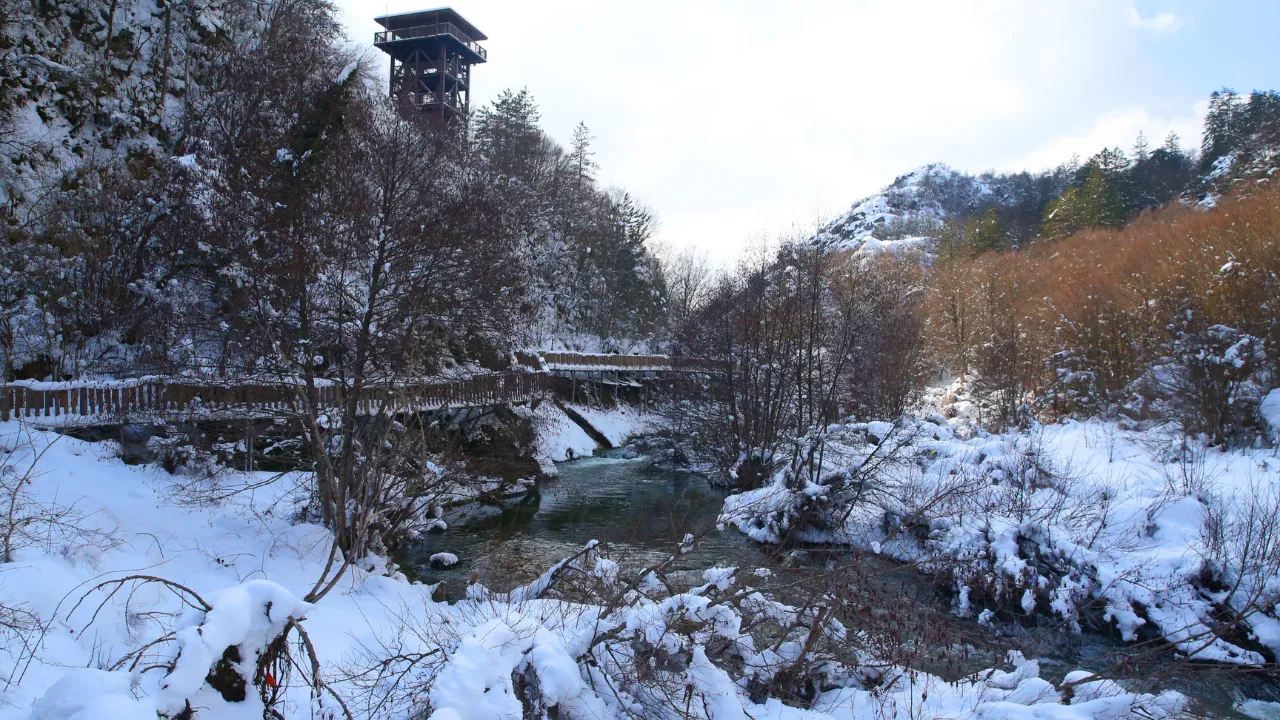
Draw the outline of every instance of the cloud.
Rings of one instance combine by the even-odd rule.
[[[649,203],[662,219],[661,237],[675,246],[697,245],[720,257],[730,257],[755,233],[782,233],[821,214],[837,214],[906,171],[932,161],[969,171],[1043,169],[1109,145],[1129,148],[1140,129],[1157,145],[1170,127],[1194,144],[1201,119],[1188,108],[1205,90],[1186,68],[1218,68],[1208,42],[1163,57],[1171,48],[1134,48],[1130,18],[1148,32],[1187,32],[1192,20],[1157,14],[1144,3],[1172,0],[1076,0],[1069,2],[1010,3],[1006,0],[918,0],[808,0],[788,6],[783,20],[771,0],[650,0],[642,14],[624,0],[559,0],[553,9],[525,0],[466,0],[463,14],[489,35],[490,62],[476,70],[473,107],[486,103],[504,88],[529,87],[540,105],[543,128],[564,143],[580,120],[592,128],[602,182],[621,185]],[[372,15],[422,8],[423,0],[338,0],[354,41],[367,45],[376,29]],[[1212,84],[1254,85],[1224,76]]]
[[[1160,12],[1149,18],[1144,18],[1136,8],[1130,8],[1130,23],[1132,27],[1162,35],[1174,35],[1186,24],[1186,20],[1181,16],[1168,12]]]
[[[1208,108],[1207,103],[1202,101],[1182,112],[1166,116],[1154,115],[1144,108],[1135,106],[1107,113],[1095,118],[1089,128],[1083,132],[1066,134],[1055,137],[1029,153],[1005,164],[1002,169],[1008,171],[1047,169],[1067,160],[1075,153],[1085,159],[1106,147],[1119,147],[1128,152],[1139,132],[1144,132],[1153,147],[1160,145],[1169,132],[1178,133],[1183,148],[1195,147]]]

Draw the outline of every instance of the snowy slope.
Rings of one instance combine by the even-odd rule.
[[[25,210],[64,175],[111,158],[128,156],[140,172],[151,158],[167,158],[167,149],[181,132],[185,112],[201,95],[198,83],[225,45],[250,42],[241,15],[249,9],[235,3],[199,3],[174,11],[169,4],[152,0],[121,0],[107,5],[95,3],[44,3],[16,0],[5,7],[10,15],[0,28],[0,147],[11,164],[13,201],[19,211]]]
[[[982,179],[956,171],[942,164],[929,164],[916,169],[897,178],[880,192],[857,202],[846,212],[830,223],[815,237],[815,242],[833,249],[857,250],[865,247],[869,250],[899,250],[907,246],[920,246],[924,241],[919,232],[946,218],[969,216],[983,203],[995,203],[999,199]]]
[[[631,406],[621,405],[610,408],[595,408],[576,404],[570,406],[597,431],[603,435],[614,447],[621,447],[628,440],[656,430],[658,419]]]

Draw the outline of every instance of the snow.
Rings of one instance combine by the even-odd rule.
[[[475,628],[465,636],[458,648],[449,656],[444,668],[437,675],[430,691],[431,704],[436,709],[431,717],[435,720],[518,720],[522,713],[521,703],[513,688],[512,672],[521,662],[528,645],[505,623],[495,619]]]
[[[655,602],[646,600],[615,610],[539,598],[563,562],[551,567],[537,582],[508,594],[493,594],[473,585],[476,598],[451,605],[431,601],[432,586],[410,583],[383,559],[368,558],[314,605],[300,600],[319,576],[327,558],[329,533],[316,525],[293,522],[297,474],[274,479],[268,473],[231,473],[229,480],[260,482],[260,486],[215,505],[179,506],[163,470],[122,464],[113,443],[90,443],[9,423],[0,426],[10,466],[21,467],[42,451],[30,490],[32,503],[74,503],[88,524],[112,539],[87,552],[73,541],[52,537],[19,549],[16,561],[3,566],[0,603],[26,608],[51,624],[29,659],[11,645],[0,656],[5,675],[28,659],[31,667],[4,696],[0,720],[148,720],[191,703],[202,717],[237,720],[263,717],[263,708],[252,686],[243,702],[226,701],[204,678],[225,647],[239,646],[241,673],[253,669],[257,654],[293,620],[306,629],[318,653],[322,676],[350,698],[355,688],[337,679],[339,665],[389,637],[436,659],[410,671],[429,694],[432,719],[522,718],[522,704],[512,679],[522,674],[536,678],[544,705],[561,707],[561,716],[601,718],[634,716],[639,698],[609,689],[607,653],[579,663],[595,632],[618,634],[610,653],[630,651],[640,639],[689,654],[683,681],[699,693],[697,716],[710,719],[908,717],[914,708],[955,718],[1117,718],[1138,707],[1151,717],[1165,717],[1181,706],[1179,696],[1135,695],[1110,686],[1102,696],[1063,703],[1061,692],[1042,679],[1034,662],[1018,660],[1016,669],[950,684],[927,674],[895,671],[882,688],[841,687],[821,693],[809,711],[770,701],[752,704],[744,688],[711,660],[702,642],[687,646],[666,628],[685,619],[705,627],[698,637],[722,638],[743,653],[751,668],[784,662],[772,649],[757,651],[741,630],[739,612],[717,598],[742,594],[744,607],[792,625],[799,613],[744,587],[733,568],[708,568],[704,586]],[[94,585],[140,572],[179,583],[200,597],[183,606],[177,593],[143,584],[126,593],[91,592]],[[173,670],[102,669],[164,634],[168,627],[174,637],[148,649],[156,662],[173,661]],[[332,717],[305,685],[285,688],[285,717]],[[603,583],[617,580],[617,564],[599,557],[584,563]],[[398,628],[401,611],[439,634],[417,639]],[[356,712],[358,718],[403,716]]]
[[[156,717],[156,710],[172,709],[185,697],[197,705],[224,710],[230,704],[203,682],[212,662],[232,643],[246,652],[246,663],[292,618],[303,619],[325,661],[336,662],[363,625],[360,614],[385,615],[384,605],[424,601],[424,587],[388,578],[386,563],[370,563],[371,570],[356,569],[324,603],[312,607],[300,600],[319,576],[327,555],[329,532],[313,524],[292,524],[279,507],[290,505],[294,484],[288,476],[269,486],[213,507],[179,508],[170,494],[170,477],[158,468],[129,466],[118,460],[115,443],[90,443],[8,423],[0,424],[11,464],[26,468],[34,452],[43,452],[31,487],[32,503],[73,505],[108,542],[88,549],[67,538],[20,548],[15,562],[1,567],[0,604],[22,608],[53,624],[32,658],[25,658],[9,647],[0,657],[6,673],[16,664],[31,660],[22,682],[9,690],[0,718],[14,720],[32,715],[43,720]],[[182,609],[171,592],[142,587],[130,592],[90,594],[78,607],[75,603],[97,583],[139,573],[164,578],[192,589],[212,607],[208,612],[189,610],[173,624],[174,639],[156,649],[178,657],[174,672],[163,678],[154,670],[135,678],[126,670],[110,673],[97,670],[66,670],[112,661],[164,633],[162,618]],[[263,716],[252,691],[244,713],[208,716],[238,718]],[[270,473],[238,474],[259,482],[272,478]]]
[[[1242,714],[1256,720],[1276,720],[1280,719],[1280,703],[1249,699],[1238,703],[1235,709]]]
[[[561,462],[581,457],[591,457],[598,447],[597,443],[561,409],[552,402],[542,402],[535,408],[520,406],[513,407],[513,413],[530,418],[535,425],[535,457],[546,471],[555,472],[550,463]]]
[[[655,417],[631,406],[620,404],[611,408],[595,408],[576,404],[569,406],[615,447],[623,446],[629,439],[653,432],[657,426]]]
[[[255,579],[219,591],[209,598],[212,609],[201,616],[188,616],[186,623],[176,634],[178,652],[174,668],[163,681],[159,705],[162,711],[174,714],[182,711],[188,699],[199,692],[211,667],[229,646],[238,646],[249,661],[244,667],[244,675],[251,677],[256,659],[291,620],[301,619],[312,606],[293,595],[288,589],[267,580]]]
[[[451,567],[458,564],[459,560],[458,556],[454,554],[445,552],[441,552],[430,555],[429,559],[429,563],[443,567]]]
[[[89,668],[82,668],[68,672],[50,688],[46,695],[35,703],[32,714],[33,720],[156,720],[155,706],[136,702],[131,692],[132,677],[128,673],[112,672]]]
[[[815,242],[825,247],[849,250],[861,255],[887,253],[902,254],[913,251],[927,251],[933,242],[933,238],[919,235],[890,240],[885,238],[886,231],[899,222],[914,222],[926,225],[946,219],[957,209],[967,212],[983,201],[999,200],[985,179],[959,173],[942,164],[929,164],[916,169],[898,178],[880,192],[857,202],[846,212],[828,225],[814,238]]]
[[[357,70],[359,66],[359,61],[352,61],[346,65],[335,80],[335,84],[340,85],[347,82],[350,78]]]
[[[736,687],[726,672],[713,665],[708,659],[704,648],[698,646],[694,651],[688,672],[691,682],[704,696],[708,720],[746,720],[747,716],[743,709]]]
[[[534,408],[515,406],[513,412],[530,420],[535,428],[534,456],[542,467],[544,474],[556,475],[553,463],[592,456],[600,445],[556,403],[542,402]],[[614,446],[621,446],[630,438],[652,431],[657,425],[653,416],[631,407],[620,405],[610,408],[596,408],[573,404],[566,406],[577,414]]]
[[[1280,388],[1272,390],[1265,396],[1260,405],[1259,409],[1259,413],[1270,429],[1275,441],[1280,442]]]
[[[927,421],[909,417],[896,436],[906,462],[877,480],[886,487],[841,515],[842,506],[827,510],[839,518],[823,529],[794,525],[800,507],[839,495],[831,486],[843,468],[854,468],[883,442],[883,429],[873,424],[851,422],[835,427],[828,440],[829,469],[822,482],[791,488],[785,468],[762,488],[727,496],[720,521],[765,544],[793,540],[842,543],[869,549],[950,577],[954,585],[956,613],[965,616],[1004,610],[1006,618],[1043,612],[1078,632],[1078,608],[1093,600],[1106,606],[1106,616],[1127,642],[1136,640],[1139,629],[1150,625],[1195,658],[1241,665],[1261,665],[1262,655],[1213,635],[1214,602],[1227,602],[1241,610],[1250,597],[1275,597],[1280,579],[1239,567],[1237,543],[1254,532],[1245,524],[1250,503],[1260,503],[1264,515],[1280,497],[1280,468],[1271,449],[1207,450],[1203,461],[1177,458],[1175,437],[1161,438],[1161,430],[1129,431],[1110,421],[1069,422],[1006,435],[991,435],[962,418],[949,422],[933,412]],[[1280,652],[1280,620],[1274,607],[1247,614],[1254,639],[1274,652]],[[1241,589],[1230,597],[1205,590],[1201,581],[1206,568],[1240,578]],[[1226,518],[1221,560],[1209,544],[1209,515]],[[916,516],[916,527],[928,527],[927,536],[907,531],[893,519]],[[1175,479],[1187,474],[1203,478],[1201,489],[1182,489]],[[1042,478],[1022,463],[1033,456],[1050,471]],[[1275,412],[1278,394],[1270,392],[1266,412]],[[1046,560],[1064,571],[1045,571]]]

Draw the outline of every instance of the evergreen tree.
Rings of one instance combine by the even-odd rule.
[[[1136,139],[1132,150],[1135,162],[1141,163],[1147,160],[1150,155],[1150,145],[1146,137],[1144,132],[1140,131]]]
[[[1007,234],[999,214],[995,208],[989,208],[983,215],[970,221],[967,243],[972,254],[976,255],[988,252],[1005,250],[1007,240]]]
[[[938,262],[945,263],[957,260],[968,252],[965,244],[966,232],[966,223],[950,219],[943,222],[937,232],[937,238],[936,253]]]
[[[1126,223],[1127,216],[1122,202],[1112,183],[1108,179],[1101,163],[1090,168],[1083,185],[1068,187],[1059,198],[1047,207],[1041,231],[1043,237],[1054,240],[1065,238],[1085,228],[1098,226],[1119,227]]]
[[[540,181],[545,163],[545,140],[539,125],[540,113],[534,100],[526,88],[516,92],[505,90],[491,104],[480,109],[475,116],[475,141],[478,149],[501,175],[518,179],[529,185],[536,185]]]
[[[1084,227],[1093,226],[1122,227],[1127,220],[1128,216],[1125,205],[1125,199],[1119,186],[1127,180],[1125,174],[1116,171],[1108,172],[1102,165],[1091,172],[1081,190],[1081,214],[1080,219]],[[1127,160],[1123,168],[1127,169]],[[1122,158],[1124,153],[1119,153]]]
[[[571,142],[571,147],[569,155],[569,162],[576,187],[580,189],[595,182],[595,174],[598,168],[591,145],[594,139],[585,123],[580,122],[575,128]]]
[[[1230,153],[1241,142],[1243,111],[1238,93],[1226,87],[1221,90],[1211,93],[1209,107],[1206,117],[1201,150],[1201,168],[1207,171],[1220,158]]]
[[[1244,121],[1249,135],[1256,136],[1262,145],[1273,145],[1280,142],[1280,94],[1275,91],[1252,92],[1244,111]]]
[[[1041,226],[1041,236],[1050,240],[1059,240],[1069,236],[1083,227],[1080,208],[1081,203],[1080,188],[1073,185],[1068,187],[1064,192],[1047,207]]]

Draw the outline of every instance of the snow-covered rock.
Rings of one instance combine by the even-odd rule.
[[[821,246],[834,249],[852,250],[865,253],[882,252],[902,253],[911,250],[929,251],[933,240],[928,233],[942,220],[974,214],[982,207],[1010,203],[1007,191],[1001,187],[993,187],[989,179],[977,177],[956,171],[942,164],[932,164],[923,166],[897,178],[880,192],[857,202],[846,212],[827,225],[813,240]]]

